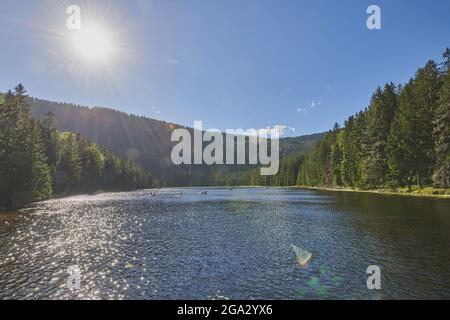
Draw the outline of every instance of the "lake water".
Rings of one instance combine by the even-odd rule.
[[[391,299],[450,298],[450,201],[366,194],[321,192],[291,189],[243,189],[208,189],[208,195],[199,195],[200,189],[168,189],[159,191],[156,197],[151,197],[151,191],[80,196],[39,203],[17,214],[0,214],[0,299],[281,299]],[[371,265],[380,266],[382,274],[382,290],[373,292],[367,289],[367,268]],[[68,268],[75,265],[81,269],[80,289],[71,292],[67,286]],[[292,250],[292,244],[313,254],[308,266],[300,267]]]

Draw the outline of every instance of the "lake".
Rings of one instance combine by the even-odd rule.
[[[39,203],[16,214],[0,214],[0,299],[423,299],[450,299],[450,200],[368,194],[287,189],[244,188],[232,189],[213,188],[209,189],[165,189],[152,196],[150,190],[125,193],[115,193],[65,198]],[[377,292],[367,289],[367,268],[372,265],[380,266],[382,274],[382,289]],[[78,266],[80,270],[80,289],[72,291],[67,287],[69,266]],[[299,266],[291,245],[312,252],[312,257],[307,266]],[[209,195],[199,195],[201,190],[207,190]]]

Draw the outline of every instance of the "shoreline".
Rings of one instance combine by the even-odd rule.
[[[203,188],[208,189],[208,188],[229,189],[248,189],[271,188],[275,188],[298,189],[316,191],[338,192],[359,193],[363,193],[379,195],[396,196],[410,197],[421,198],[442,199],[450,200],[450,190],[446,188],[445,192],[449,192],[449,194],[441,194],[425,193],[428,189],[428,192],[436,192],[443,189],[436,189],[429,187],[421,190],[417,189],[410,192],[395,191],[383,189],[373,190],[365,190],[342,188],[319,187],[305,186],[287,186],[285,187],[277,186],[215,186],[213,187],[177,187],[161,188],[164,189],[189,189],[194,188],[199,189]],[[76,196],[85,195],[94,195],[107,193],[128,192],[135,191],[137,190],[123,191],[105,191],[103,190],[92,193],[78,194],[62,194],[56,195],[44,201],[59,199]],[[8,210],[5,208],[0,208],[0,215],[6,215],[8,214],[13,215],[20,214],[20,210],[29,207],[29,205],[19,208]],[[150,189],[141,189],[144,190],[158,190],[152,188]]]
[[[91,193],[87,192],[83,193],[64,193],[53,195],[47,199],[44,199],[27,204],[22,205],[19,207],[8,209],[0,206],[0,215],[13,214],[21,214],[20,211],[24,209],[30,208],[32,205],[40,203],[47,201],[57,200],[66,198],[82,196],[93,196],[103,194],[114,193],[131,192],[141,190],[155,190],[152,188],[148,189],[144,189],[126,190],[99,190]]]
[[[340,192],[363,193],[373,194],[380,195],[384,195],[409,197],[424,198],[445,199],[450,200],[450,194],[440,194],[424,193],[420,193],[422,190],[422,192],[427,189],[419,190],[419,193],[417,193],[412,193],[416,191],[409,192],[393,191],[383,189],[375,190],[365,190],[342,188],[316,187],[305,186],[294,186],[286,188],[298,189],[311,190],[319,191]]]

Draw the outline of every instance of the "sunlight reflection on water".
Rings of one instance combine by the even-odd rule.
[[[0,298],[55,299],[210,299],[224,298],[241,299],[378,299],[382,296],[387,298],[450,297],[450,273],[446,263],[450,262],[448,226],[449,217],[442,214],[448,207],[448,202],[421,202],[406,214],[398,210],[404,207],[400,200],[387,200],[375,198],[288,189],[208,189],[208,196],[199,195],[199,189],[165,189],[152,196],[150,190],[127,193],[116,193],[58,199],[40,203],[16,216],[3,216],[0,220]],[[381,293],[367,291],[365,269],[372,263],[382,265],[386,290]],[[81,289],[73,292],[67,288],[68,266],[79,266],[81,273]],[[291,243],[312,252],[313,258],[306,268],[299,268]],[[427,216],[420,211],[423,206],[427,207]],[[373,207],[385,209],[382,215]]]

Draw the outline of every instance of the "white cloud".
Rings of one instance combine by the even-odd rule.
[[[264,128],[257,130],[259,136],[266,137],[270,137],[272,132],[272,134],[276,134],[280,137],[282,137],[288,132],[296,132],[296,130],[295,128],[284,125],[275,125],[274,127],[270,127]]]
[[[297,112],[301,113],[305,113],[303,114],[307,115],[309,110],[311,110],[315,109],[321,105],[321,102],[315,101],[310,101],[312,102],[307,102],[305,107],[303,107],[297,108]]]
[[[308,103],[308,107],[311,109],[313,109],[321,105],[321,102],[312,101]]]

